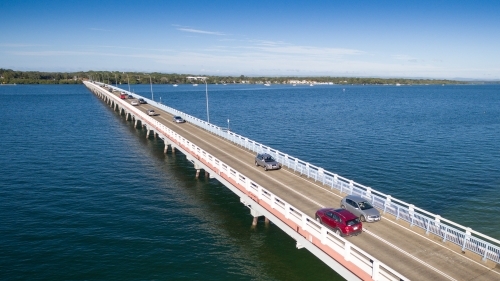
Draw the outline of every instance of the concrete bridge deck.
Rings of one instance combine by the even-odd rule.
[[[442,242],[440,238],[431,234],[426,234],[424,230],[411,226],[403,220],[396,220],[394,216],[384,213],[381,222],[371,223],[363,223],[364,231],[360,236],[346,238],[351,242],[411,280],[500,280],[500,265],[490,261],[483,261],[479,255],[471,252],[462,253],[461,248],[455,244]],[[142,104],[136,107],[144,112],[152,107],[159,115],[152,117],[217,158],[243,173],[257,183],[308,215],[314,218],[316,210],[322,207],[339,207],[341,198],[346,195],[339,192],[286,168],[273,171],[264,171],[262,167],[256,167],[254,163],[255,154],[207,131],[189,123],[176,124],[172,120],[172,115],[149,104]],[[130,104],[131,99],[122,100]],[[118,92],[112,93],[118,96]]]

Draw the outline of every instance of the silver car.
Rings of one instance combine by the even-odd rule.
[[[173,122],[178,123],[182,123],[186,122],[182,117],[178,116],[174,116],[173,118]]]
[[[255,165],[264,167],[264,170],[270,170],[279,169],[281,168],[281,164],[276,161],[272,156],[266,153],[260,153],[256,155],[255,160]]]
[[[365,199],[359,196],[353,195],[348,195],[341,200],[341,208],[347,209],[349,211],[360,218],[361,221],[365,222],[375,222],[380,220],[381,218],[380,212],[375,208]]]

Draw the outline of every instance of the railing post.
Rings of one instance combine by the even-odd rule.
[[[408,208],[408,213],[410,217],[411,220],[410,227],[412,227],[414,222],[414,205],[412,204],[410,204]]]
[[[316,180],[318,180],[318,176],[321,180],[321,183],[324,184],[324,169],[322,168],[318,168],[317,174],[316,177],[315,181]]]
[[[353,191],[354,185],[352,180],[350,180],[349,182],[349,186],[350,192],[349,190],[349,195],[352,195]]]
[[[271,208],[273,209],[277,208],[275,207],[276,205],[275,196],[272,192],[271,195],[271,199],[270,197],[271,201]]]
[[[462,252],[465,252],[466,245],[470,239],[471,233],[471,228],[467,227],[465,232],[464,241],[462,247]]]
[[[290,206],[287,202],[286,204],[285,202],[284,209],[285,214],[284,214],[286,219],[289,219],[290,215],[289,216],[290,210],[289,211],[290,207]]]
[[[378,281],[379,279],[379,275],[380,261],[376,260],[372,260],[372,278],[374,281]]]
[[[437,215],[435,216],[434,225],[439,228],[441,216],[440,215]],[[430,230],[430,226],[431,224],[430,220],[429,220],[426,232],[426,234],[428,234]]]
[[[369,198],[373,206],[373,198],[371,192],[371,188],[368,187],[366,191],[365,192],[365,197]]]
[[[482,261],[486,261],[487,257],[488,249],[488,244],[485,244],[484,253],[482,260]]]
[[[344,258],[346,261],[350,261],[351,244],[350,242],[346,241],[344,247],[345,247],[344,250]]]
[[[447,237],[448,233],[448,227],[445,226],[445,231],[446,229],[444,236],[443,235],[443,240],[441,241],[446,242]],[[441,230],[441,227],[440,228]]]
[[[390,206],[391,202],[391,198],[392,198],[389,194],[386,198],[385,202],[384,203],[384,215],[386,212],[387,206]]]
[[[320,226],[321,228],[321,242],[324,246],[326,243],[327,231],[327,227],[325,226]]]
[[[335,173],[332,181],[332,189],[333,187],[338,185],[338,175],[336,174]],[[342,185],[340,185],[340,193],[342,193]]]

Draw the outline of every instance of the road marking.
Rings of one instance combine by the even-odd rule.
[[[364,232],[371,235],[376,238],[390,246],[400,252],[416,261],[429,268],[440,274],[450,280],[452,280],[457,281],[457,280],[430,265],[407,252],[396,246],[392,244],[380,237],[369,231],[365,229],[364,228]]]
[[[479,266],[489,270],[492,272],[497,273],[495,274],[500,275],[500,272],[498,272],[489,267],[486,266],[480,263],[462,255],[443,245],[434,241],[429,238],[422,235],[410,229],[395,222],[390,219],[388,219],[384,220],[392,223],[412,233],[437,245],[442,248],[447,250],[460,257],[466,259],[471,262],[474,263]]]

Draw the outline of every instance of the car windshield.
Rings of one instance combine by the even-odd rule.
[[[361,210],[367,210],[373,208],[373,206],[368,202],[365,201],[363,202],[358,203],[359,206]]]
[[[347,227],[348,226],[352,226],[359,223],[359,221],[360,223],[359,218],[355,218],[357,219],[350,220],[346,222]]]
[[[268,162],[275,162],[275,160],[271,157],[267,157],[263,159],[265,160],[263,161]]]
[[[176,120],[181,120],[183,118],[179,117],[175,117]]]

